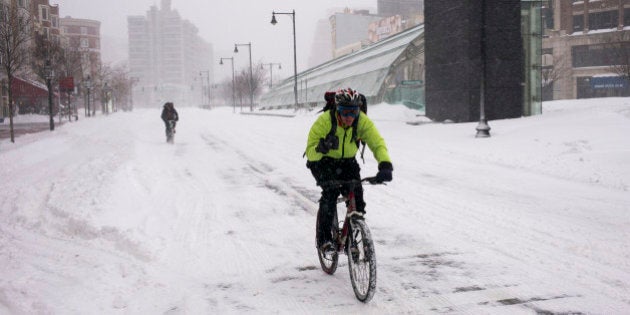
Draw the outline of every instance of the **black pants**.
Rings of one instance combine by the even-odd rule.
[[[171,127],[169,123],[169,121],[164,121],[165,125],[165,131],[167,138],[171,132]],[[173,121],[172,126],[173,130],[174,129],[176,125],[176,121]]]
[[[318,247],[322,245],[326,242],[332,240],[331,230],[333,218],[337,208],[337,199],[340,194],[347,194],[349,187],[343,187],[341,188],[323,188],[319,204],[319,208],[317,216],[317,243]],[[316,170],[312,167],[310,168],[318,183],[324,183],[328,180],[349,180],[353,179],[360,180],[360,167],[355,158],[337,160],[326,158],[317,163]],[[357,211],[361,212],[365,212],[365,205],[362,186],[359,184],[354,187],[355,200]]]

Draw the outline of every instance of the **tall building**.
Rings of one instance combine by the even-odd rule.
[[[415,15],[422,15],[424,10],[424,0],[377,0],[377,14],[383,17],[389,17],[397,15],[403,16],[403,18],[407,18],[411,17]]]
[[[133,98],[136,103],[151,107],[160,106],[167,101],[172,101],[179,105],[205,105],[211,102],[211,89],[214,73],[211,61],[213,59],[212,46],[198,36],[198,29],[190,22],[181,18],[178,12],[172,9],[170,0],[161,0],[161,8],[152,5],[145,16],[128,16],[129,56],[130,77],[136,81],[133,90]]]
[[[54,41],[58,41],[60,36],[59,23],[59,5],[50,5],[49,0],[30,0],[30,13],[34,18],[36,30],[43,34],[45,38]],[[25,0],[22,0],[19,2],[29,2]]]
[[[73,18],[69,16],[60,19],[62,40],[65,46],[71,50],[80,52],[81,56],[81,60],[80,73],[72,74],[75,76],[79,75],[80,77],[74,79],[77,83],[90,76],[90,78],[96,78],[102,64],[101,57],[100,27],[101,23],[95,20]]]
[[[545,36],[543,40],[542,78],[543,82],[543,99],[567,99],[614,96],[630,96],[630,1],[625,0],[545,0],[543,23],[545,30]]]
[[[320,19],[317,23],[312,46],[308,61],[308,67],[311,68],[321,64],[328,61],[332,59],[332,45],[331,36],[332,32],[330,23],[328,19]]]
[[[333,58],[337,58],[344,55],[360,50],[364,45],[368,44],[368,29],[370,23],[380,20],[381,16],[371,15],[368,10],[355,10],[345,9],[344,12],[336,13],[329,17],[332,33],[332,40]]]

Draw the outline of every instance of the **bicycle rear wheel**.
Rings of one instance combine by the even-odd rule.
[[[319,247],[317,248],[319,261],[323,271],[330,275],[334,274],[337,268],[338,262],[338,253],[335,248],[335,251],[328,253],[323,253]],[[330,234],[331,232],[333,242],[336,243],[339,235],[338,222],[336,211],[335,211],[332,224],[331,225],[331,229]],[[316,225],[319,226],[319,221]]]
[[[348,253],[348,263],[351,281],[354,292],[357,299],[363,302],[369,302],[372,298],[375,292],[376,286],[376,260],[373,242],[371,236],[368,226],[362,219],[351,219],[350,224],[350,231],[347,243]]]

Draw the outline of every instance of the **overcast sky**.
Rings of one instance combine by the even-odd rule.
[[[369,9],[376,14],[376,0],[172,0],[171,7],[179,12],[181,17],[190,21],[198,27],[200,36],[213,45],[215,54],[215,80],[218,81],[230,75],[230,66],[222,67],[218,65],[218,57],[232,57],[235,43],[252,43],[252,59],[254,63],[261,61],[267,63],[282,63],[282,70],[274,70],[274,82],[276,77],[286,77],[293,74],[293,41],[291,15],[280,15],[276,16],[278,23],[274,26],[270,24],[272,11],[287,12],[296,11],[296,21],[298,72],[306,70],[308,65],[308,58],[311,52],[316,24],[319,19],[325,19],[329,9],[347,7]],[[162,0],[112,0],[106,1],[66,0],[50,0],[50,4],[60,4],[60,17],[71,16],[75,18],[83,18],[101,21],[101,36],[117,38],[126,43],[127,37],[127,15],[145,15],[150,6],[155,5],[160,6]],[[248,67],[249,63],[247,47],[239,47],[239,53],[235,55],[235,68]],[[126,51],[115,54],[102,52],[106,58],[117,54],[126,60]],[[121,60],[103,60],[108,62]]]

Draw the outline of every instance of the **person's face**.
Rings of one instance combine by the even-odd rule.
[[[337,111],[342,124],[342,126],[347,127],[351,126],[356,118],[359,114],[359,109],[358,107],[348,106],[338,106]]]
[[[355,119],[355,117],[351,116],[340,116],[340,121],[341,119],[342,124],[344,127],[348,127],[351,126]]]

